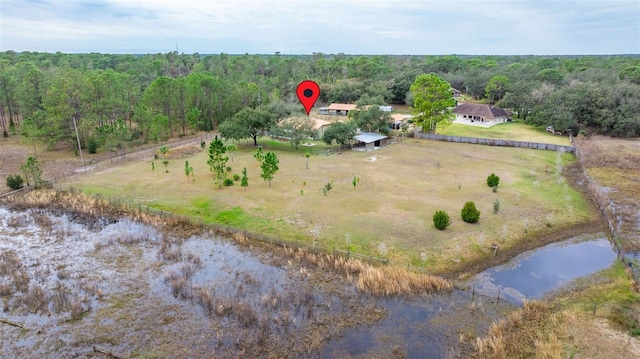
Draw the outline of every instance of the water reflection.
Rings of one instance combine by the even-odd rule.
[[[470,286],[480,293],[495,297],[499,294],[506,299],[516,302],[520,302],[526,299],[532,299],[541,298],[545,293],[558,288],[576,278],[583,277],[608,267],[614,262],[616,255],[608,238],[601,237],[593,240],[581,241],[577,238],[545,246],[530,252],[526,252],[516,257],[506,264],[485,271],[479,274],[471,281]]]

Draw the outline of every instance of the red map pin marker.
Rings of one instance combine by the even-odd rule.
[[[319,85],[315,82],[310,80],[305,80],[300,83],[297,87],[296,93],[300,101],[303,105],[308,115],[309,115],[311,109],[319,97],[320,93],[320,89]]]

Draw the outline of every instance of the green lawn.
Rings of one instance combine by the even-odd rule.
[[[550,134],[542,127],[535,127],[525,124],[520,121],[513,121],[486,128],[453,123],[443,128],[439,128],[437,131],[438,134],[453,136],[475,137],[495,139],[501,139],[519,141],[536,142],[553,144],[570,146],[571,144],[568,137]]]

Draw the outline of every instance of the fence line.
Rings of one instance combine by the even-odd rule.
[[[367,255],[361,254],[347,250],[333,249],[334,257],[338,256],[336,255],[341,255],[346,256],[347,259],[354,258],[355,258],[368,261],[370,264],[374,262],[378,262],[384,264],[388,264],[389,262],[387,259],[374,257],[370,255]]]
[[[34,188],[31,187],[33,186],[24,186],[26,187],[19,188],[19,189],[8,192],[1,194],[0,193],[0,198],[1,198],[15,194],[22,192],[27,192]]]
[[[420,133],[415,135],[419,137],[419,138],[433,140],[462,143],[478,144],[491,146],[514,147],[556,151],[562,151],[575,154],[576,150],[576,146],[569,146],[543,143],[493,139],[480,138],[474,137],[450,136],[426,133]]]
[[[81,168],[69,171],[64,171],[49,178],[43,180],[43,185],[46,187],[52,187],[57,183],[77,175],[81,175],[87,173],[86,166],[92,167],[101,163],[120,161],[138,159],[153,159],[159,146],[166,146],[172,149],[178,147],[188,144],[199,143],[211,138],[216,134],[206,133],[177,141],[164,144],[159,144],[143,149],[136,150],[132,152],[117,155],[105,156],[91,161],[85,165],[85,169]],[[16,191],[6,192],[7,193],[0,194],[0,198],[17,193]],[[19,191],[29,188],[29,186],[16,190]]]

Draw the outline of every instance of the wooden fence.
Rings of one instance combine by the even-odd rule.
[[[555,151],[561,151],[575,154],[577,147],[552,144],[532,142],[505,140],[457,136],[449,136],[425,133],[416,134],[417,138],[460,143],[466,143],[493,146],[512,147],[525,148]]]
[[[60,182],[77,175],[81,175],[100,166],[102,164],[112,163],[120,161],[128,161],[153,159],[158,148],[163,145],[171,149],[188,144],[199,144],[203,141],[213,138],[216,134],[208,133],[194,136],[176,141],[163,144],[157,144],[149,146],[143,149],[138,149],[129,153],[113,154],[107,155],[93,159],[85,163],[85,167],[67,171],[63,171],[58,173],[52,177],[43,180],[46,187],[51,187]],[[19,193],[13,191],[0,194],[0,198],[12,194]],[[17,190],[19,191],[32,189],[28,186]]]
[[[349,251],[350,250],[346,250],[333,249],[334,257],[341,255],[347,258],[347,259],[354,258],[358,259],[362,261],[367,261],[371,264],[375,262],[387,265],[389,262],[387,259],[379,258],[368,255],[361,254]]]

